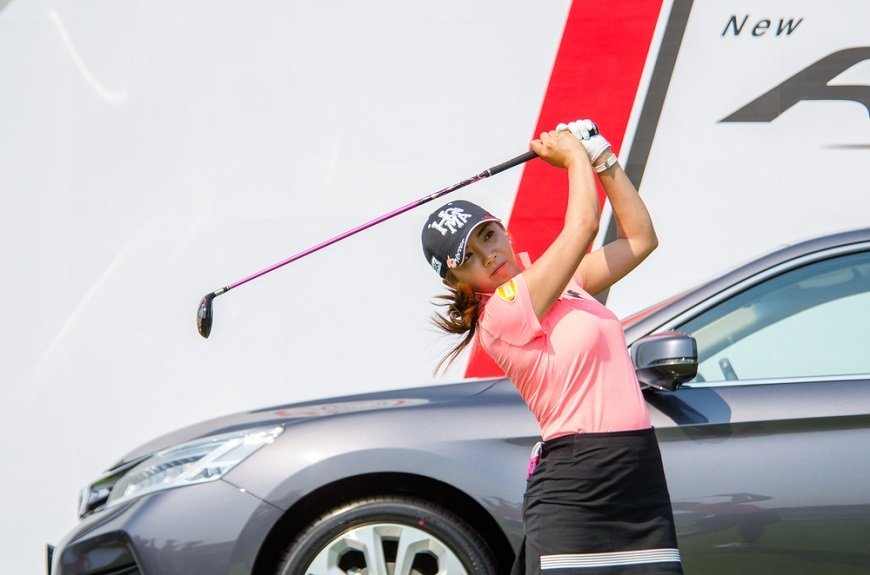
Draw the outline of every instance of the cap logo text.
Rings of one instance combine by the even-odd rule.
[[[438,213],[439,221],[433,221],[428,224],[428,228],[437,230],[444,237],[447,233],[454,234],[460,229],[464,227],[465,223],[473,216],[464,212],[461,208],[456,207],[452,207],[443,210]]]

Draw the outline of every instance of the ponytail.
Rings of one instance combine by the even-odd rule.
[[[476,332],[477,324],[483,302],[482,298],[466,284],[456,282],[448,270],[448,294],[436,296],[436,305],[447,308],[444,313],[435,313],[432,318],[432,323],[446,333],[458,335],[466,334],[459,343],[440,360],[435,369],[436,374],[441,368],[450,365],[458,356],[473,340]]]

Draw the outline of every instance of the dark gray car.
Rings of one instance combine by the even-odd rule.
[[[408,574],[507,573],[522,534],[521,505],[529,452],[538,438],[538,427],[509,381],[498,379],[363,395],[279,407],[212,420],[169,434],[135,450],[83,491],[80,523],[53,551],[52,574],[81,574]],[[867,574],[870,564],[870,228],[788,246],[624,321],[627,339],[639,370],[662,449],[686,574]]]

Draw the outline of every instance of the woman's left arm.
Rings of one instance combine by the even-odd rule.
[[[615,240],[590,253],[581,260],[578,269],[582,275],[585,291],[593,295],[604,291],[640,264],[659,244],[649,212],[635,188],[618,162],[598,175],[599,179],[610,202],[617,227],[617,236]],[[602,160],[612,153],[608,150]]]

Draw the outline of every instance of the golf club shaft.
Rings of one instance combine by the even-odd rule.
[[[240,280],[205,295],[201,300],[197,310],[197,329],[202,337],[209,338],[213,321],[213,302],[214,298],[232,289],[337,242],[368,228],[378,224],[430,201],[480,180],[486,178],[537,157],[535,153],[530,151],[488,169],[472,177],[417,200],[368,222],[347,231],[268,267]]]
[[[529,151],[488,169],[474,176],[412,202],[377,218],[344,232],[334,237],[263,269],[255,273],[213,292],[215,296],[219,295],[253,280],[257,278],[351,236],[359,232],[374,226],[437,198],[457,190],[477,181],[487,178],[537,157],[534,152]]]

